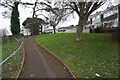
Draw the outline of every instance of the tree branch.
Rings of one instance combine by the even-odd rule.
[[[8,3],[6,0],[6,4],[12,8],[15,7],[9,4]]]

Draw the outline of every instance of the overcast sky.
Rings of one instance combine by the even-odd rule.
[[[21,28],[22,26],[22,22],[28,17],[32,17],[32,8],[23,8],[20,4],[19,7],[20,20]],[[4,10],[8,10],[6,9],[5,8],[0,6],[0,29],[7,28],[10,33],[10,19],[7,19],[3,18],[2,13]],[[69,16],[71,17],[67,20],[69,21],[65,21],[59,24],[57,27],[60,27],[72,25],[77,25],[78,21],[78,15],[76,14],[75,13],[73,18],[73,16]],[[106,8],[108,5],[108,3],[107,3],[104,5],[99,9],[97,10],[100,11],[106,9]],[[111,0],[108,2],[112,2],[113,5],[116,5],[117,4],[117,0]],[[21,1],[28,2],[34,3],[36,1],[34,0],[23,0]]]

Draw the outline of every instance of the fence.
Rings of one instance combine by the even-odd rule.
[[[8,72],[8,69],[6,69],[6,68],[9,68],[9,67],[6,67],[7,65],[4,65],[5,63],[8,63],[9,66],[11,63],[9,63],[10,60],[16,63],[17,62],[16,66],[17,65],[17,69],[19,70],[19,65],[20,64],[19,61],[21,60],[19,58],[20,58],[20,53],[19,53],[21,49],[23,51],[23,40],[24,40],[24,37],[22,38],[22,41],[19,47],[17,50],[11,54],[9,57],[6,58],[5,60],[0,63],[0,68],[4,69],[3,68],[7,70],[5,70],[6,72],[2,72],[2,73],[0,73],[0,78],[2,78],[3,77],[3,73],[5,73],[8,72],[8,75],[10,72]],[[12,57],[16,55],[16,57]],[[12,66],[12,68],[15,68]],[[11,60],[12,58],[13,60]],[[3,65],[5,66],[3,67]],[[15,69],[12,69],[15,70]],[[14,58],[14,59],[13,58]],[[5,68],[6,67],[6,68]]]

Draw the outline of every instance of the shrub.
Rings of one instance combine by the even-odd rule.
[[[110,33],[117,32],[118,31],[118,27],[109,28],[109,27],[106,28],[102,27],[98,27],[94,29],[90,29],[92,30],[89,32],[93,33],[93,31],[96,33]]]

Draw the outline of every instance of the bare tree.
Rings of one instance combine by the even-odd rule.
[[[35,5],[33,3],[23,2],[20,1],[22,0],[4,0],[0,1],[0,6],[5,7],[3,8],[7,8],[8,9],[2,12],[2,16],[5,18],[11,18],[11,14],[12,10],[13,9],[15,4],[13,3],[18,2],[20,2],[18,3],[24,6],[31,5]]]
[[[89,16],[90,16],[90,14],[102,6],[107,0],[99,0],[90,2],[89,0],[83,2],[79,2],[79,0],[75,0],[74,2],[70,2],[66,0],[62,1],[64,2],[60,1],[62,2],[54,2],[54,5],[51,5],[52,2],[41,2],[39,1],[35,3],[39,5],[35,6],[36,8],[37,9],[33,11],[36,13],[37,13],[37,11],[45,10],[45,11],[49,13],[49,16],[47,17],[48,21],[51,25],[52,27],[53,25],[54,32],[55,34],[55,26],[59,25],[58,24],[66,15],[67,13],[67,16],[74,12],[76,12],[78,14],[79,18],[77,29],[77,36],[76,41],[81,41],[82,39],[82,34],[83,28],[87,21]]]
[[[89,16],[90,16],[90,14],[102,6],[107,0],[102,1],[104,0],[95,0],[92,2],[89,1],[89,0],[85,2],[79,2],[79,0],[75,0],[74,2],[68,2],[67,0],[63,2],[66,4],[66,7],[70,7],[68,9],[72,10],[78,14],[79,18],[77,29],[77,34],[76,41],[81,41],[82,39],[82,34],[83,28],[87,21]]]
[[[66,20],[66,16],[65,12],[61,9],[57,9],[59,10],[55,10],[53,14],[51,11],[48,15],[48,17],[46,17],[47,23],[51,24],[49,25],[52,26],[53,26],[54,34],[56,34],[56,27],[63,19],[63,21]]]
[[[6,10],[2,12],[2,16],[5,18],[10,18],[11,17],[11,13],[14,6],[14,1],[10,0],[4,0],[0,2],[0,6],[1,6],[8,9],[9,10]]]
[[[51,4],[53,3],[51,2],[39,2],[38,0],[38,5],[36,10],[33,11],[37,13],[39,11],[43,11],[47,12],[48,16],[44,16],[46,15],[43,16],[47,19],[46,20],[48,24],[49,22],[50,26],[53,26],[54,34],[56,34],[56,27],[62,20],[66,20],[67,17],[69,13],[73,13],[71,12],[67,13],[66,10],[68,9],[64,9],[62,4],[60,3],[62,2],[54,2],[52,6]],[[38,14],[37,14],[35,15],[40,15]]]
[[[25,5],[26,4],[19,1],[21,0],[2,0],[4,1],[0,2],[0,6],[2,6],[9,9],[9,11],[5,11],[4,13],[3,11],[3,15],[6,19],[7,16],[7,18],[11,18],[10,22],[11,20],[11,25],[10,28],[11,26],[11,30],[13,37],[15,35],[19,35],[20,33],[20,28],[19,15],[18,7],[20,3]],[[9,16],[8,12],[11,14]],[[6,16],[6,14],[7,14],[7,15]]]
[[[34,4],[33,11],[32,19],[33,18],[35,17],[36,9],[38,1],[39,0],[36,0]]]

